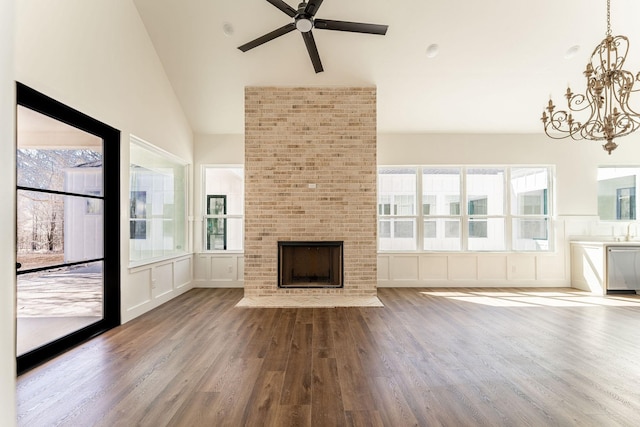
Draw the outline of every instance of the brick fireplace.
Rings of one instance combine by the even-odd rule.
[[[375,297],[377,276],[376,207],[376,89],[372,87],[246,87],[245,92],[245,256],[244,289],[245,297],[262,297],[292,295],[339,295],[351,297]],[[342,242],[343,282],[341,287],[278,287],[278,266],[279,242]]]

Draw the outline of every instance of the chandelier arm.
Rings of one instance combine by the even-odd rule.
[[[630,94],[640,91],[640,87],[633,89],[636,79],[631,72],[622,70],[616,74],[614,79],[615,85],[618,89],[614,91],[614,96],[620,107],[622,113],[628,116],[632,121],[640,122],[640,114],[633,109],[629,104]]]
[[[564,111],[556,111],[551,113],[548,120],[544,124],[544,129],[546,134],[553,139],[564,139],[570,137],[580,139],[580,128],[583,126],[578,122],[576,122],[569,118],[569,114]]]
[[[628,106],[620,112],[620,117],[624,117],[625,119],[630,121],[636,123],[640,124],[640,115],[629,107]]]
[[[596,141],[607,140],[604,129],[603,122],[599,120],[593,120],[585,123],[580,129],[581,139],[587,139]]]
[[[627,115],[618,119],[614,124],[616,129],[620,129],[614,136],[619,137],[628,135],[634,132],[640,128],[640,122],[630,119]]]
[[[640,116],[633,110],[628,106],[621,106],[621,109],[617,111],[616,117],[616,121],[627,120],[627,121],[640,124]]]
[[[567,102],[569,110],[576,112],[584,111],[590,107],[592,102],[587,94],[573,94],[568,100]]]
[[[589,115],[584,122],[585,124],[594,121],[600,120],[600,111],[597,107],[598,99],[592,90],[588,86],[588,90],[583,94],[574,95],[575,100],[571,98],[570,107],[572,111],[579,112],[589,110]],[[577,108],[577,105],[585,104],[581,108]],[[582,128],[585,125],[581,125]]]

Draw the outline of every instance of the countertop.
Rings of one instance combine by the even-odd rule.
[[[577,244],[595,246],[593,245],[608,246],[640,246],[640,240],[630,240],[628,241],[624,240],[620,241],[608,240],[574,240],[569,242],[572,244]]]

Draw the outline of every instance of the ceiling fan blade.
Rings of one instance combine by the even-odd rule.
[[[316,13],[323,1],[324,0],[309,0],[305,9],[305,13],[308,14],[313,17]]]
[[[323,70],[322,64],[319,55],[311,30],[307,32],[303,32],[301,33],[308,51],[311,60],[314,67],[316,73],[322,72]]]
[[[256,47],[274,39],[288,33],[292,31],[296,28],[294,23],[289,23],[279,28],[256,39],[238,47],[239,50],[245,52]]]
[[[281,0],[266,0],[270,3],[291,17],[295,17],[297,13],[297,11],[290,6],[288,4]]]
[[[389,26],[385,25],[374,24],[332,20],[320,19],[314,19],[314,28],[319,29],[343,31],[352,32],[385,35]]]

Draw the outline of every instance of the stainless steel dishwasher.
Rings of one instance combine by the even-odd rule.
[[[607,246],[607,291],[633,291],[640,290],[640,246]]]

